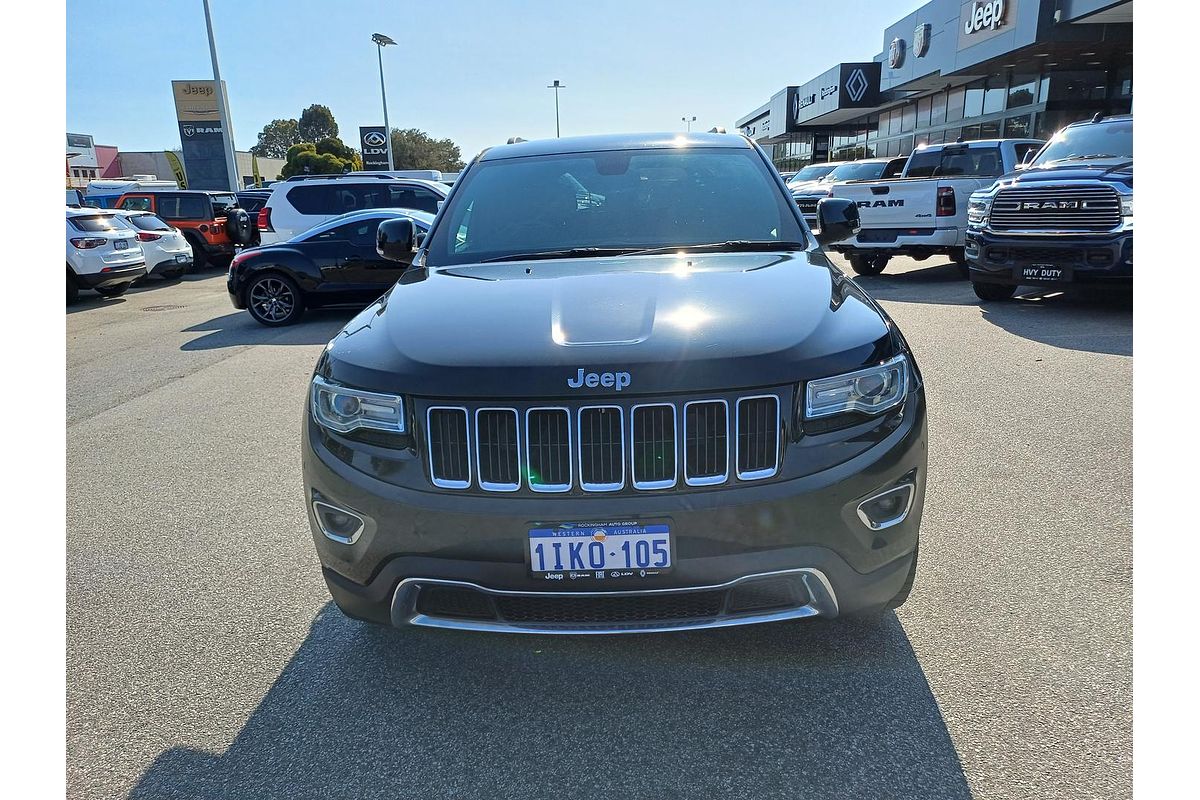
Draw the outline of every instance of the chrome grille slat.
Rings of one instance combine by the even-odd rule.
[[[640,489],[658,489],[673,487],[677,480],[677,429],[674,404],[647,404],[634,406],[631,415],[631,432],[632,478],[634,487]]]
[[[710,401],[694,401],[685,404],[684,418],[685,484],[692,486],[712,485],[726,482],[729,473],[728,434],[728,403],[723,400]]]
[[[526,410],[526,465],[530,490],[538,492],[564,492],[570,490],[573,480],[573,468],[571,456],[570,413],[568,409],[559,407],[539,407]]]
[[[584,490],[597,492],[616,491],[624,487],[625,480],[624,431],[624,410],[618,406],[586,406],[579,409],[579,439],[580,485]]]
[[[778,471],[779,439],[779,400],[775,394],[741,398],[737,401],[736,418],[737,462],[737,477],[741,480],[759,480],[773,476]]]
[[[489,491],[517,491],[520,487],[520,474],[518,416],[514,408],[481,408],[476,410],[476,466],[480,488]]]
[[[433,406],[427,410],[427,441],[432,482],[440,488],[463,489],[470,487],[471,479],[467,425],[467,412],[465,408],[452,406]]]

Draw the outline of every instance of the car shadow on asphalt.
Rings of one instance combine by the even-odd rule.
[[[892,302],[976,306],[986,321],[1014,335],[1060,348],[1117,355],[1132,356],[1133,345],[1132,292],[1127,289],[1102,289],[1079,287],[1066,291],[1028,286],[1019,287],[1014,300],[1003,302],[982,302],[976,297],[969,281],[964,280],[954,264],[943,263],[892,274],[887,273],[877,276],[855,276],[855,282],[880,302]]]
[[[321,308],[307,311],[297,324],[281,327],[269,327],[259,324],[245,311],[239,311],[214,318],[203,323],[186,328],[184,332],[201,332],[206,334],[181,345],[180,349],[184,351],[199,351],[256,344],[289,345],[303,345],[324,344],[333,338],[337,333],[360,309],[354,308]]]
[[[221,755],[179,746],[161,753],[142,776],[130,798],[199,798],[453,797],[458,798],[767,797],[960,799],[971,797],[954,745],[902,626],[892,612],[877,619],[846,619],[643,636],[558,637],[395,630],[353,622],[328,603],[313,621],[309,635],[228,748]]]
[[[155,277],[147,277],[130,287],[123,295],[116,297],[105,297],[91,290],[81,290],[77,301],[66,306],[66,313],[71,314],[87,311],[106,306],[119,305],[126,302],[127,297],[162,288],[175,286],[182,282],[193,282],[209,280],[216,278],[224,278],[225,273],[213,267],[197,273],[189,273],[177,279],[163,279]]]

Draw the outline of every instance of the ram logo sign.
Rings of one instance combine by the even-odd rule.
[[[1023,210],[1064,209],[1079,209],[1085,206],[1080,201],[1074,200],[1051,201],[1022,201],[1019,207]]]
[[[904,207],[904,199],[889,199],[887,200],[869,200],[857,201],[856,205],[860,208],[899,207]]]

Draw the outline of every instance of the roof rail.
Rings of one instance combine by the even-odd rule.
[[[349,173],[307,174],[303,174],[295,175],[285,179],[285,182],[296,182],[308,180],[323,179],[368,178],[374,178],[384,180],[389,180],[396,179],[395,176],[381,173],[359,172],[351,172]]]
[[[726,128],[722,126],[715,126],[708,131],[709,133],[724,134],[727,132]]]

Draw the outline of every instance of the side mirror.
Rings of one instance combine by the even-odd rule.
[[[817,203],[817,214],[819,230],[815,235],[819,244],[824,245],[844,240],[854,235],[860,228],[860,220],[858,208],[854,201],[840,198],[824,198]]]
[[[385,259],[403,263],[411,263],[415,249],[415,233],[413,220],[406,218],[381,221],[377,231],[376,244],[377,253]]]

